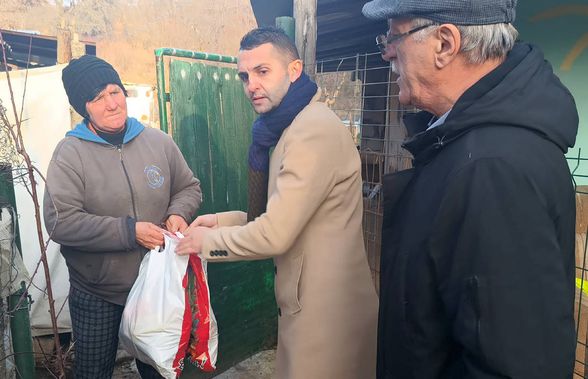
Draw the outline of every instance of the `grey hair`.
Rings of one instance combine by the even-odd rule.
[[[519,33],[511,23],[498,23],[498,24],[476,25],[455,25],[458,29],[461,35],[461,47],[460,52],[463,53],[469,63],[474,64],[480,64],[492,59],[499,59],[504,58],[513,48]],[[414,34],[415,41],[421,41],[432,32],[431,27],[418,32]],[[413,19],[412,27],[417,27],[432,24],[430,20],[421,18]]]

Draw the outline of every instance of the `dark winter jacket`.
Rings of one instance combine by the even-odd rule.
[[[522,378],[545,379],[571,378],[575,351],[574,312],[575,275],[574,271],[575,203],[573,184],[564,154],[574,143],[578,124],[578,116],[573,97],[561,83],[537,47],[518,43],[502,64],[470,88],[458,100],[442,126],[416,134],[404,144],[414,156],[414,168],[385,178],[384,185],[384,214],[378,349],[378,377],[398,379]],[[408,130],[425,130],[431,114],[421,113],[405,119]]]
[[[158,130],[144,127],[135,119],[129,117],[123,143],[119,146],[111,145],[88,129],[84,123],[80,124],[61,141],[56,148],[48,169],[44,206],[45,225],[53,240],[61,245],[61,252],[67,262],[71,286],[114,303],[124,305],[127,295],[135,280],[146,249],[135,243],[134,221],[152,222],[157,225],[164,222],[170,214],[180,215],[189,222],[202,202],[200,186],[171,137]]]

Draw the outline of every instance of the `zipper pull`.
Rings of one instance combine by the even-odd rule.
[[[438,149],[443,147],[445,143],[444,144],[445,135],[442,135],[437,137],[437,141],[438,142],[434,143],[435,148],[437,148]]]

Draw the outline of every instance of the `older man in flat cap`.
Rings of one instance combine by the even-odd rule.
[[[414,156],[414,168],[385,178],[385,193],[378,348],[378,378],[439,378],[571,378],[574,364],[574,255],[575,201],[572,180],[564,154],[574,144],[579,120],[574,100],[536,46],[516,42],[517,32],[514,26],[516,0],[373,0],[364,5],[363,14],[372,19],[388,19],[389,31],[376,39],[385,58],[398,75],[399,101],[424,110],[404,118],[410,136],[404,145]]]

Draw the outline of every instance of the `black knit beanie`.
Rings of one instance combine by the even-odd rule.
[[[77,59],[73,59],[62,71],[62,81],[71,106],[82,116],[87,119],[89,118],[86,109],[86,103],[94,99],[97,94],[109,84],[116,84],[120,86],[126,97],[127,93],[123,85],[117,72],[109,63],[93,55],[85,55]]]

